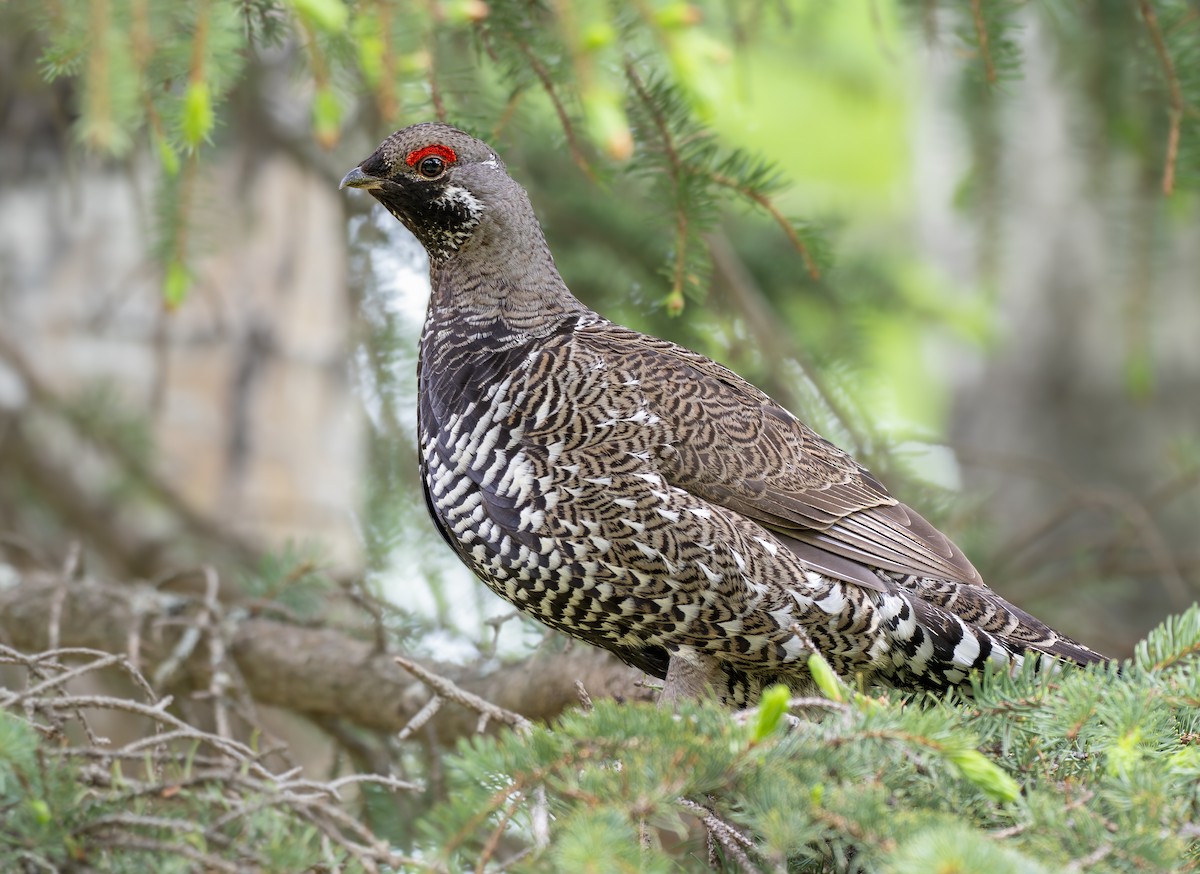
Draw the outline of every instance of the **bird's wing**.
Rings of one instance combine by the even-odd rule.
[[[884,486],[843,451],[829,443],[755,387],[725,367],[685,348],[607,324],[602,331],[580,338],[641,379],[641,388],[650,398],[658,415],[671,423],[675,440],[663,449],[661,463],[672,484],[739,513],[769,529],[811,567],[838,578],[882,590],[882,584],[870,568],[979,585],[983,580],[961,550],[916,512],[889,495]]]

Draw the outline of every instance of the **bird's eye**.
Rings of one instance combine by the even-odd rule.
[[[457,155],[453,149],[447,146],[439,144],[430,144],[409,152],[405,159],[405,163],[417,173],[426,179],[435,179],[443,175],[449,166],[457,162]]]
[[[419,163],[417,168],[419,173],[424,177],[430,179],[436,178],[444,172],[446,165],[444,160],[437,156],[431,155],[422,159]]]

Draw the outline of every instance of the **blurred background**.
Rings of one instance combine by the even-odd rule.
[[[408,650],[466,661],[491,652],[498,628],[507,652],[537,644],[543,632],[518,621],[460,567],[428,523],[415,476],[415,354],[427,289],[424,255],[404,230],[361,192],[338,192],[337,181],[396,127],[439,117],[490,140],[531,195],[567,284],[588,304],[617,321],[682,343],[728,363],[850,452],[961,544],[994,589],[1100,651],[1125,657],[1147,629],[1196,600],[1200,582],[1200,212],[1195,191],[1200,169],[1200,12],[1193,3],[821,2],[427,2],[70,0],[51,4],[9,0],[0,18],[0,586],[28,567],[81,563],[103,579],[173,585],[199,564],[221,569],[226,597],[275,600],[302,617],[321,616],[324,594],[357,582],[400,606]]]

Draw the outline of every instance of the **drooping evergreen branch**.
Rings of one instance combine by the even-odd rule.
[[[582,147],[573,122],[547,69],[528,44],[518,40],[517,45],[526,59],[552,104],[567,141],[568,147],[576,165],[590,181],[596,181],[595,172],[587,158]]]
[[[696,121],[686,101],[673,84],[661,78],[648,82],[641,76],[633,62],[627,60],[626,73],[634,93],[643,111],[651,121],[653,130],[644,132],[639,146],[651,154],[660,154],[671,183],[672,206],[675,213],[676,260],[672,276],[672,295],[682,304],[681,294],[686,280],[687,245],[709,224],[714,187],[728,190],[762,210],[779,225],[804,262],[807,274],[815,281],[820,280],[820,266],[793,223],[782,215],[769,193],[780,184],[779,174],[770,164],[752,159],[740,150],[725,151],[719,148],[715,137]],[[653,132],[653,143],[646,141]]]
[[[981,57],[983,61],[986,79],[990,85],[996,84],[997,77],[989,46],[989,38],[987,24],[984,18],[982,6],[984,0],[971,0],[972,18]]]
[[[437,119],[444,123],[450,121],[441,88],[439,84],[436,29],[434,24],[438,14],[435,3],[431,0],[427,0],[424,4],[424,11],[429,24],[427,39],[429,60],[425,71],[425,75],[429,90],[430,99]]]
[[[488,140],[493,141],[498,141],[512,120],[524,94],[524,88],[518,87],[512,91],[492,128]]]
[[[738,311],[762,342],[773,360],[791,360],[795,362],[821,403],[843,431],[855,453],[862,457],[872,441],[859,425],[859,420],[838,396],[807,354],[781,326],[779,318],[733,247],[723,234],[715,233],[708,236],[708,248],[718,273],[724,277]],[[770,394],[791,410],[801,410],[800,398],[794,386],[784,379],[778,379],[766,388]]]
[[[1162,190],[1165,195],[1170,195],[1174,192],[1176,166],[1179,150],[1181,126],[1184,113],[1184,103],[1181,86],[1171,55],[1164,40],[1153,5],[1149,0],[1138,0],[1138,7],[1160,63],[1168,89],[1169,109],[1169,125],[1162,183]]]
[[[820,281],[822,271],[810,252],[808,247],[800,237],[792,223],[781,213],[772,200],[766,193],[720,173],[714,172],[709,175],[716,184],[730,189],[761,207],[782,229],[803,260],[807,271],[813,281]]]
[[[584,136],[569,108],[578,97],[578,85],[571,62],[572,54],[564,43],[554,14],[548,9],[535,7],[520,0],[504,0],[489,4],[488,17],[475,23],[475,30],[488,57],[500,70],[512,91],[496,126],[502,126],[503,118],[515,109],[514,98],[534,82],[546,96],[566,140],[568,150],[575,164],[589,181],[595,182],[597,177],[584,144]]]
[[[672,134],[660,106],[651,96],[632,62],[626,62],[626,73],[635,93],[651,119],[658,134],[658,144],[665,155],[671,183],[675,230],[675,251],[671,289],[667,298],[668,312],[679,313],[684,305],[683,291],[686,273],[686,254],[688,250],[688,216],[682,201],[682,191],[684,168]]]
[[[397,98],[397,88],[398,84],[396,50],[393,32],[393,4],[387,0],[372,0],[367,7],[375,17],[378,23],[377,31],[379,39],[379,71],[375,75],[372,89],[381,118],[388,120],[400,118],[399,102]]]
[[[957,31],[961,40],[971,51],[970,57],[977,62],[968,65],[966,69],[970,81],[985,94],[993,92],[996,85],[1010,80],[1019,75],[1022,53],[1021,47],[1012,34],[1023,26],[1021,16],[1027,5],[1019,0],[971,0],[969,11],[964,7],[958,18]]]

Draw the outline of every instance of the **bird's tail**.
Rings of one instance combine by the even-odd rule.
[[[881,596],[889,647],[880,672],[897,685],[911,684],[931,688],[944,688],[962,683],[972,671],[983,669],[989,662],[998,667],[1016,667],[1031,654],[1046,655],[1083,665],[1109,662],[1107,657],[1060,633],[1004,599],[985,586],[913,577],[894,578],[895,591]]]

